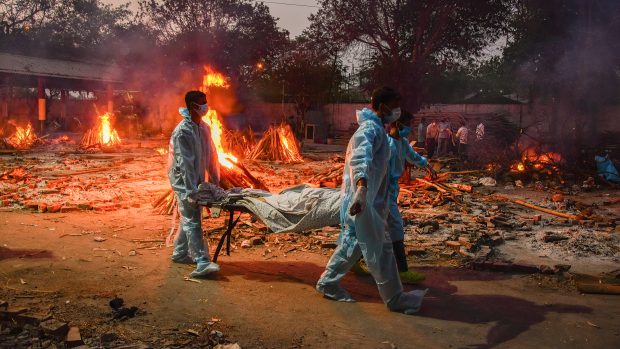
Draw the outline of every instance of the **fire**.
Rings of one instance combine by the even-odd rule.
[[[100,134],[101,143],[106,146],[108,146],[116,144],[120,144],[121,140],[117,133],[117,131],[112,128],[110,122],[110,116],[107,112],[106,114],[100,116],[100,125],[101,129]]]
[[[215,87],[228,88],[229,86],[228,82],[224,75],[216,71],[206,64],[204,67],[206,73],[203,77],[203,87],[207,88],[210,87]]]
[[[234,155],[229,153],[225,151],[222,143],[223,139],[223,127],[221,122],[216,111],[211,108],[201,119],[210,127],[212,139],[217,151],[218,155],[218,160],[221,165],[231,169],[238,163],[238,159]]]
[[[301,156],[299,148],[297,144],[296,139],[292,132],[289,126],[285,125],[281,125],[278,129],[278,135],[283,146],[285,151],[286,157],[289,161],[294,162],[300,162],[304,160]]]
[[[99,122],[97,126],[87,131],[84,136],[82,140],[82,146],[88,147],[95,146],[111,147],[121,144],[121,140],[116,130],[112,126],[110,120],[112,116],[108,113],[99,116]]]
[[[221,167],[220,185],[224,188],[243,187],[248,187],[267,190],[266,186],[249,172],[228,149],[224,149],[224,128],[216,110],[210,108],[206,114],[201,118],[209,127],[211,131],[211,137],[216,149]],[[205,73],[203,77],[203,86],[199,89],[208,94],[211,87],[229,89],[229,85],[225,76],[206,65],[204,65]]]
[[[12,136],[8,138],[7,142],[15,148],[20,149],[26,149],[31,147],[35,142],[37,137],[30,123],[24,128],[22,127],[16,127],[16,131]]]
[[[168,150],[164,148],[159,148],[154,150],[161,155],[165,155],[168,154]]]
[[[217,112],[215,109],[210,109],[201,119],[210,127],[212,140],[215,145],[218,155],[218,160],[221,165],[231,169],[238,163],[238,159],[232,154],[226,151],[223,146],[223,137],[224,129]],[[203,90],[207,92],[210,87],[229,88],[229,85],[224,75],[216,71],[209,66],[204,65],[205,73],[203,77]]]
[[[261,139],[247,157],[254,160],[280,161],[288,163],[293,162],[303,162],[300,150],[295,137],[289,125],[284,124],[277,127],[273,127],[267,130]]]
[[[529,170],[532,170],[549,174],[559,171],[559,165],[563,159],[559,153],[551,152],[538,152],[533,148],[529,148],[522,152],[520,161],[513,163],[510,168],[510,172],[525,172]]]

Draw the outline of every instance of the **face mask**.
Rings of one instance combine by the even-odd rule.
[[[201,104],[196,104],[198,107],[198,113],[201,115],[203,115],[207,113],[208,109],[208,104],[207,103],[200,105]]]
[[[407,126],[405,126],[399,130],[399,133],[400,137],[404,138],[408,137],[411,133],[411,127]]]
[[[399,107],[391,110],[390,114],[384,116],[384,122],[387,123],[391,123],[399,119],[401,115],[401,108]]]

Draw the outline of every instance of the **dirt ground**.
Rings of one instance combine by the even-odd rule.
[[[43,214],[25,210],[0,210],[0,298],[14,307],[26,307],[30,313],[51,313],[55,318],[80,328],[82,339],[91,347],[146,348],[201,348],[218,343],[237,343],[243,348],[567,348],[620,348],[620,302],[618,296],[581,294],[575,287],[570,274],[548,275],[520,275],[474,270],[449,263],[430,263],[415,259],[409,260],[414,269],[427,275],[423,284],[405,288],[430,288],[419,314],[409,316],[389,312],[381,301],[371,277],[348,275],[343,284],[359,302],[351,304],[334,302],[322,298],[313,288],[333,250],[314,246],[306,240],[316,235],[268,237],[266,243],[248,248],[240,248],[241,240],[253,236],[236,235],[230,257],[222,253],[219,262],[223,270],[212,279],[184,280],[194,267],[170,263],[171,248],[161,244],[170,231],[171,217],[155,214],[149,205],[109,211],[78,211]],[[535,239],[524,238],[503,244],[500,253],[535,264],[570,263],[580,272],[595,274],[620,268],[616,254],[598,258],[591,255],[582,258],[568,250],[564,254],[536,247]],[[0,348],[13,348],[28,342],[33,348],[60,347],[41,338],[2,332],[0,336]],[[108,304],[115,296],[123,298],[127,306],[139,308],[135,317],[113,321],[114,313]],[[297,183],[312,164],[308,163],[272,180],[274,187],[281,188]],[[225,218],[205,221],[205,229],[211,236],[210,247],[213,254],[218,232],[215,228],[223,225]],[[264,179],[280,171],[281,165],[264,165],[267,169],[258,176]],[[149,190],[166,182],[161,175],[144,184]],[[609,192],[589,195],[589,200],[603,200]],[[338,231],[326,229],[321,233],[332,239]],[[141,198],[147,194],[136,192],[130,196]]]

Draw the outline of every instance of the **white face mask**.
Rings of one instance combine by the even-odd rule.
[[[198,106],[198,110],[197,112],[201,115],[205,115],[207,113],[208,109],[208,104],[206,103],[201,105],[199,104],[195,104]]]
[[[384,116],[384,122],[387,123],[391,123],[399,119],[401,115],[401,108],[399,107],[392,109],[392,110],[389,115]]]

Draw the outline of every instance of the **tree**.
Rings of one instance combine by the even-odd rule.
[[[416,111],[424,99],[427,92],[423,87],[422,80],[430,74],[437,74],[451,65],[469,60],[482,54],[482,50],[505,32],[506,19],[510,12],[510,0],[425,0],[421,1],[405,0],[320,0],[321,7],[317,14],[311,16],[311,36],[319,40],[332,43],[341,50],[354,46],[363,46],[367,51],[366,68],[369,72],[370,80],[369,88],[384,84],[392,85],[404,94],[406,107]]]
[[[269,9],[266,5],[246,0],[145,0],[140,2],[141,15],[146,23],[156,31],[160,44],[178,60],[196,65],[211,64],[242,84],[247,84],[252,77],[253,68],[257,62],[268,62],[273,59],[282,46],[286,44],[288,33],[278,28],[275,18],[269,13]]]
[[[51,9],[54,2],[53,0],[3,0],[0,4],[0,24],[3,35],[15,34],[19,32],[27,32],[30,27],[34,26],[44,18],[47,11]]]
[[[344,68],[337,56],[337,52],[329,52],[323,51],[311,40],[303,35],[289,43],[281,53],[264,72],[256,85],[262,96],[267,100],[278,101],[284,98],[289,101],[295,102],[302,113],[309,108],[316,108],[330,102],[337,100],[344,77]]]
[[[550,125],[551,141],[556,141],[566,155],[575,155],[584,152],[584,144],[595,145],[604,130],[599,128],[601,112],[605,106],[619,102],[620,88],[620,34],[620,2],[607,0],[590,1],[568,0],[551,0],[547,1],[521,0],[516,3],[514,13],[511,19],[509,41],[504,53],[502,68],[518,88],[527,90],[531,100],[539,100],[552,105]]]
[[[127,5],[115,6],[104,4],[99,0],[38,0],[34,1],[12,0],[5,0],[0,7],[0,15],[3,25],[3,39],[0,48],[12,52],[75,59],[112,59],[115,53],[110,47],[118,32],[129,27],[131,13]]]

